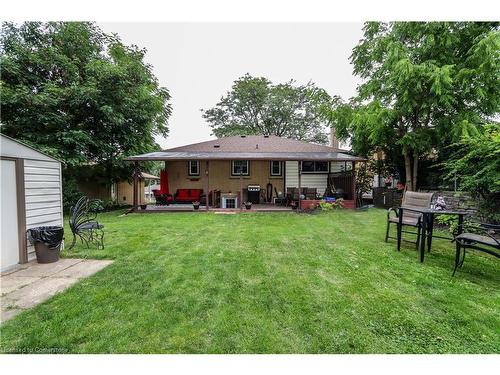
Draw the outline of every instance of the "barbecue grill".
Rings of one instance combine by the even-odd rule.
[[[252,203],[255,204],[261,203],[260,202],[260,193],[261,189],[260,185],[248,185],[247,190],[248,195],[247,200]]]

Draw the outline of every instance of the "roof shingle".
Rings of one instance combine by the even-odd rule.
[[[363,161],[365,159],[348,154],[347,151],[334,148],[328,146],[309,143],[297,140],[272,136],[233,136],[167,149],[162,151],[139,155],[131,156],[125,159],[131,161],[164,160],[240,160],[331,160],[354,161]]]
[[[336,149],[328,146],[315,144],[297,140],[275,136],[260,136],[250,135],[248,136],[236,136],[226,137],[208,141],[162,150],[165,152],[231,152],[254,153],[285,152],[283,153],[309,152],[347,152],[344,150]]]

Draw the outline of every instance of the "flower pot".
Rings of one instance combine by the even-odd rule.
[[[193,209],[195,210],[199,210],[200,205],[193,205]]]
[[[147,205],[145,204],[141,204],[140,206],[142,210],[146,210],[147,209]]]
[[[245,204],[245,208],[248,210],[250,210],[252,206],[251,204]]]

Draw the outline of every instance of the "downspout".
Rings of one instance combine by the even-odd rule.
[[[297,212],[301,210],[301,193],[302,195],[301,186],[301,161],[298,161],[298,203]]]

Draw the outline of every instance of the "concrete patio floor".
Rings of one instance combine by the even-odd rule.
[[[57,262],[48,264],[41,264],[34,262],[27,263],[12,271],[5,273],[0,276],[0,290],[1,294],[0,305],[1,314],[0,319],[1,323],[10,319],[24,310],[32,307],[48,299],[57,293],[63,291],[83,278],[90,276],[101,270],[113,262],[108,260],[74,259],[61,259]]]

